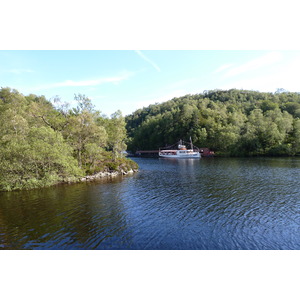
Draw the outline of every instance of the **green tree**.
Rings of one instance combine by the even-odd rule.
[[[69,117],[68,125],[65,127],[64,134],[68,142],[74,150],[80,167],[87,164],[86,158],[91,154],[87,151],[92,146],[86,147],[87,144],[95,144],[94,147],[98,147],[100,149],[106,146],[107,140],[107,135],[106,130],[102,127],[97,125],[96,118],[97,118],[94,114],[87,111],[84,111],[80,113]]]
[[[113,114],[112,114],[110,119],[107,123],[106,129],[108,134],[108,145],[111,150],[113,155],[113,159],[119,159],[117,158],[123,157],[123,153],[126,149],[126,144],[125,142],[127,138],[127,135],[125,125],[126,125],[125,120],[120,110],[118,110],[118,111]]]
[[[27,127],[25,132],[10,130],[11,134],[2,136],[1,143],[0,168],[1,177],[0,184],[0,190],[10,190],[24,188],[42,187],[51,185],[63,181],[67,181],[83,175],[82,171],[78,167],[77,161],[71,156],[72,148],[65,143],[61,134],[48,127],[30,128]],[[10,126],[15,127],[14,121]]]

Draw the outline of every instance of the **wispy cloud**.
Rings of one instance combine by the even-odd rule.
[[[250,61],[237,67],[231,69],[227,71],[225,75],[226,77],[230,77],[234,76],[250,71],[258,69],[265,66],[273,64],[277,62],[281,59],[282,56],[280,52],[271,52],[260,57]]]
[[[95,86],[100,85],[106,83],[117,83],[126,79],[127,79],[127,76],[119,76],[115,77],[99,78],[98,79],[86,80],[78,81],[68,80],[61,82],[53,84],[54,87],[62,87],[81,86]]]
[[[45,85],[37,87],[35,88],[38,90],[43,89],[47,89],[59,87],[76,87],[97,86],[106,83],[112,83],[116,84],[127,79],[133,75],[133,72],[124,72],[119,75],[110,77],[104,77],[93,79],[83,80],[77,81],[71,80],[67,80],[60,82]]]
[[[150,64],[159,72],[161,71],[161,70],[157,64],[151,60],[146,56],[139,50],[135,50],[135,54],[136,53],[144,60]]]
[[[231,67],[233,65],[231,64],[226,64],[221,66],[213,72],[213,74],[221,72]]]
[[[279,88],[283,88],[290,91],[295,92],[299,92],[299,85],[298,74],[300,66],[300,57],[294,59],[288,64],[279,66],[275,72],[271,72],[266,75],[256,76],[243,79],[238,79],[219,87],[222,89],[228,89],[232,88],[243,89],[256,90],[268,92],[275,92]]]

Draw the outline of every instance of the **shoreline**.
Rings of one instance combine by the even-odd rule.
[[[35,187],[28,189],[24,188],[22,189],[4,190],[0,190],[0,193],[12,192],[19,191],[28,191],[36,189],[39,189],[50,188],[54,186],[69,184],[70,185],[82,182],[89,182],[96,181],[101,179],[110,178],[114,178],[118,176],[122,176],[131,175],[140,171],[137,169],[131,169],[127,171],[122,170],[120,171],[111,171],[99,172],[95,174],[82,177],[78,179],[68,180],[63,180],[59,182],[57,182],[47,186]]]
[[[99,172],[95,174],[82,177],[79,181],[81,182],[94,181],[98,179],[106,178],[111,177],[111,178],[119,176],[125,176],[131,174],[137,173],[138,171],[138,169],[131,169],[127,171],[122,170],[120,171],[113,171]]]

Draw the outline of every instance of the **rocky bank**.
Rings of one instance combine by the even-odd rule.
[[[82,180],[79,180],[83,182],[88,181],[92,181],[103,178],[108,177],[124,176],[125,175],[132,174],[139,171],[136,169],[131,169],[127,171],[122,170],[120,171],[113,171],[99,172],[95,174],[91,175],[88,175],[80,179]]]

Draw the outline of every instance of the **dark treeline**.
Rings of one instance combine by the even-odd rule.
[[[0,191],[7,191],[17,189],[26,189],[49,186],[61,182],[75,182],[83,176],[103,171],[117,170],[121,169],[125,171],[131,168],[136,168],[136,163],[123,158],[122,152],[126,149],[125,141],[126,137],[125,120],[119,110],[109,118],[100,114],[100,112],[95,110],[90,99],[82,95],[74,96],[78,106],[71,109],[57,98],[55,103],[46,100],[44,96],[37,96],[32,94],[25,96],[15,90],[8,88],[0,88]]]
[[[274,93],[268,93],[253,91],[233,89],[229,90],[220,90],[204,91],[203,93],[176,98],[161,104],[157,104],[138,110],[126,117],[126,125],[129,138],[128,147],[130,151],[157,149],[164,146],[173,144],[180,139],[189,140],[190,135],[197,147],[208,147],[217,152],[218,155],[243,156],[266,155],[295,155],[300,153],[300,94],[279,89]]]

